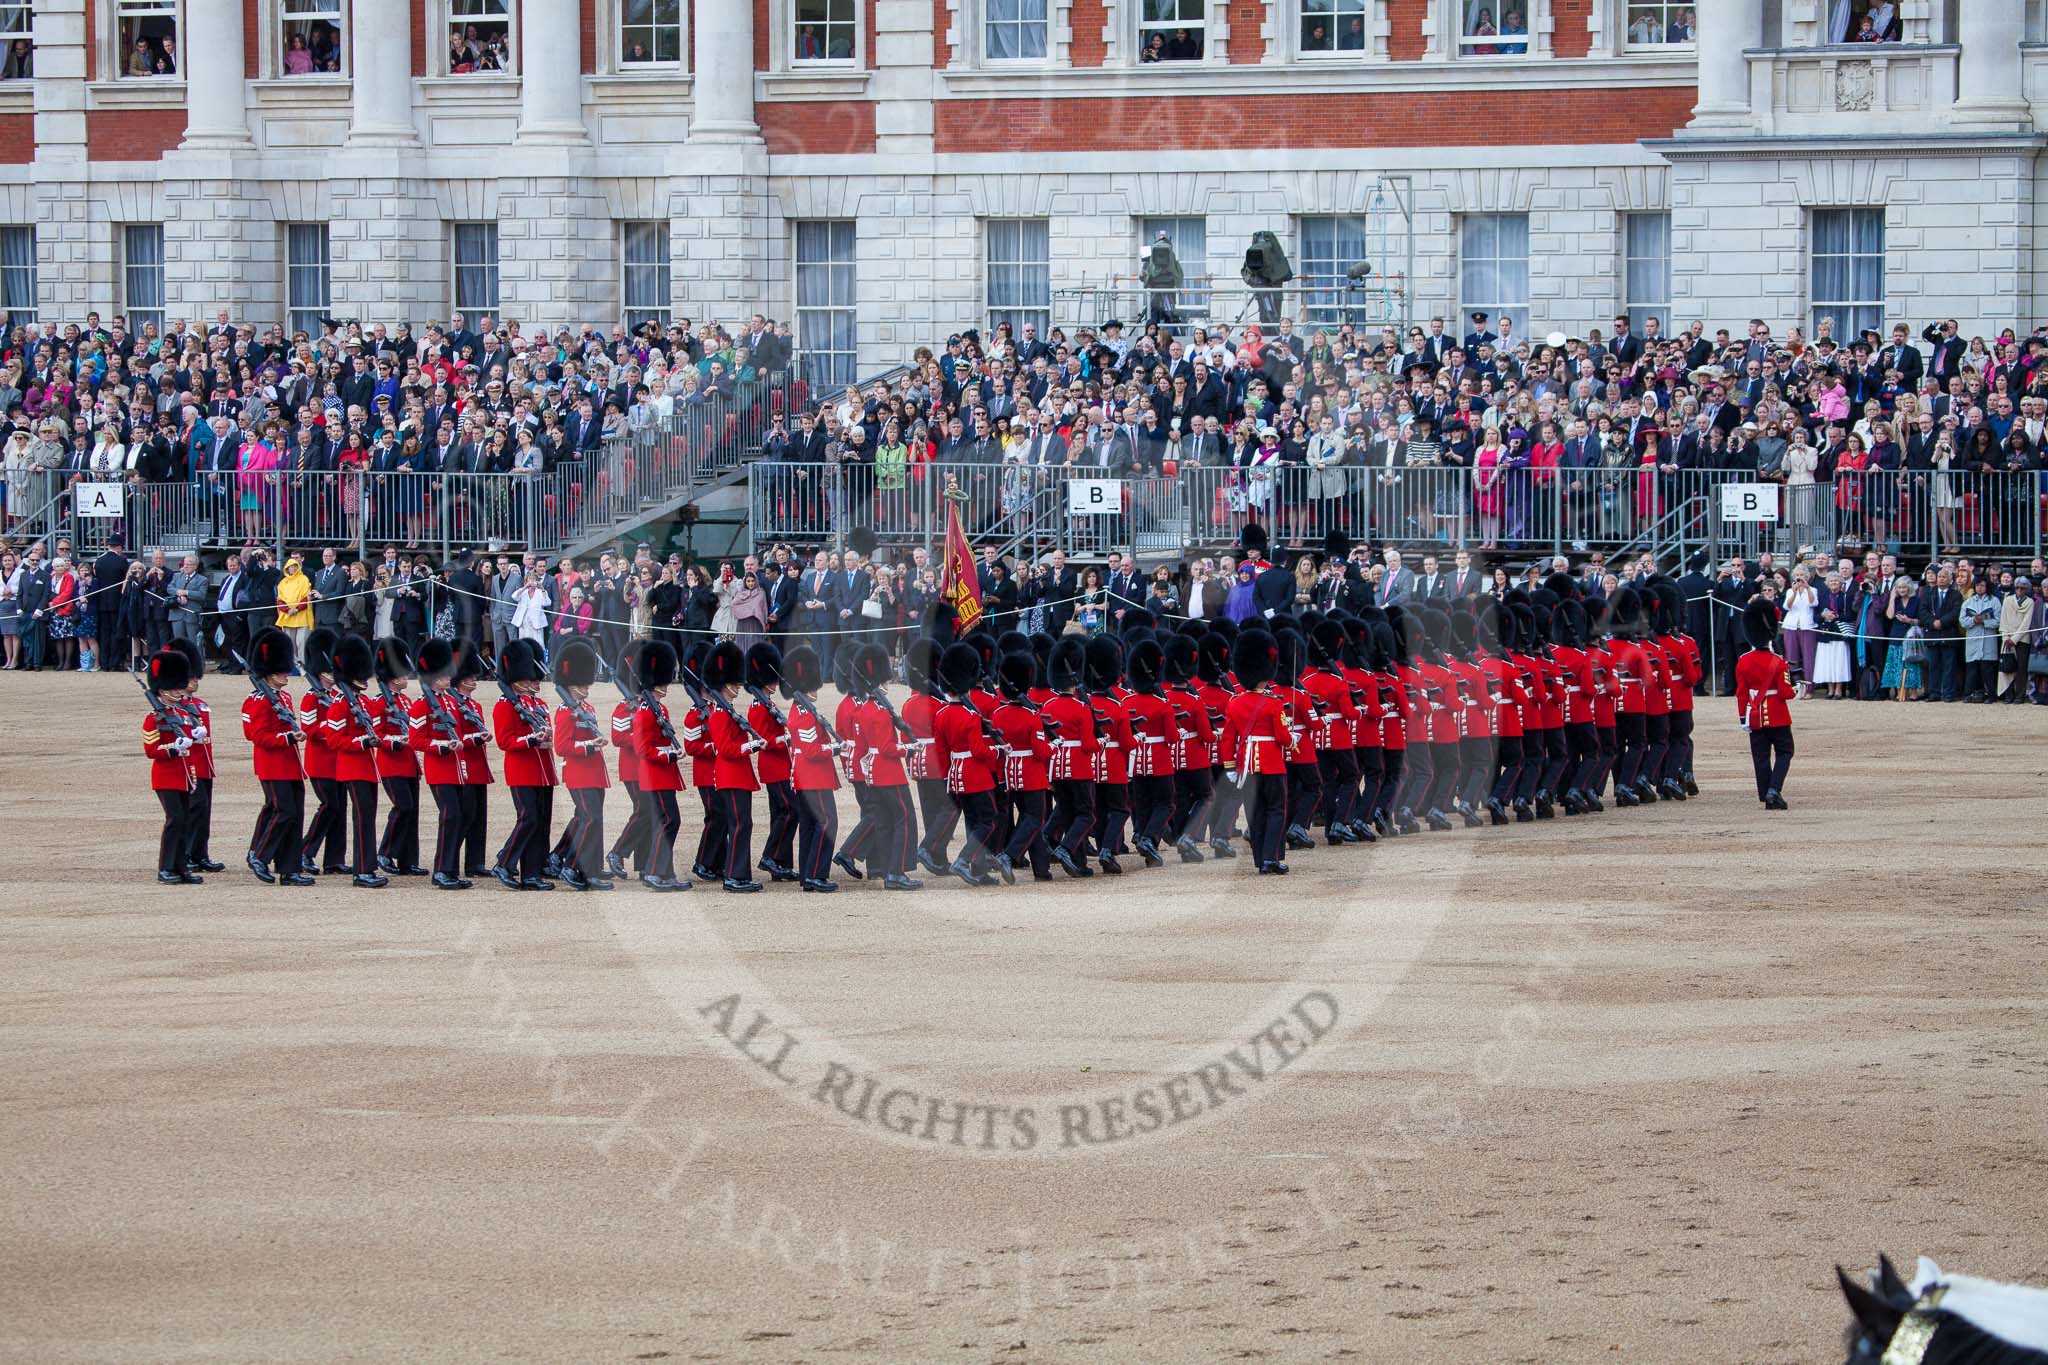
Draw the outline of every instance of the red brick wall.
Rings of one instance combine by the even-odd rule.
[[[876,5],[873,0],[867,0],[863,10],[865,66],[871,70],[876,69]]]
[[[96,21],[96,0],[85,0],[85,31],[87,35],[86,52],[86,79],[89,81],[98,79],[97,60],[99,45],[94,36],[97,32]]]
[[[1094,68],[1103,66],[1107,55],[1102,36],[1106,21],[1105,0],[1072,0],[1070,12],[1070,65],[1079,68]]]
[[[757,104],[756,113],[770,155],[873,153],[876,143],[874,103],[866,101],[795,101]]]
[[[950,47],[945,39],[951,18],[948,0],[933,0],[934,9],[933,28],[935,43],[935,52],[934,63],[935,68],[943,69],[949,65]]]
[[[413,73],[416,77],[425,75],[428,68],[427,36],[424,0],[414,0],[411,11],[411,42]],[[445,50],[449,37],[444,28],[438,35],[438,43]]]
[[[1587,55],[1591,46],[1590,22],[1593,0],[1552,0],[1553,22],[1552,47],[1556,56],[1568,58],[1579,58]]]
[[[1390,60],[1413,61],[1422,59],[1426,48],[1424,29],[1428,0],[1388,0],[1387,9],[1389,26],[1388,47]]]
[[[0,164],[26,164],[32,162],[35,148],[33,113],[0,115]]]
[[[1228,58],[1230,64],[1257,64],[1265,56],[1265,42],[1261,34],[1261,27],[1266,8],[1266,0],[1230,0],[1228,12],[1230,31]]]
[[[766,71],[770,69],[770,44],[771,38],[769,0],[752,0],[754,8],[754,63],[756,71]],[[725,0],[726,3],[739,3],[743,0]]]
[[[580,70],[584,75],[594,74],[596,70],[596,0],[579,0],[580,10],[579,16]]]
[[[87,115],[88,154],[93,161],[156,161],[182,141],[186,125],[186,111],[180,108],[160,110],[138,109],[117,109],[90,111]]]
[[[262,43],[270,38],[261,25],[258,13],[258,0],[243,0],[244,45],[245,49],[245,78],[254,79],[258,76]]]
[[[1212,103],[1196,97],[1148,99],[941,100],[934,111],[936,152],[1005,152],[1028,144],[1034,151],[1097,151],[1156,145],[1184,151],[1258,147],[1292,148],[1483,145],[1499,141],[1494,125],[1469,118],[1470,98],[1461,92],[1292,96],[1278,95],[1232,98],[1229,118],[1213,119]],[[1697,92],[1692,86],[1628,90],[1550,90],[1526,92],[1525,98],[1544,109],[1544,117],[1521,122],[1521,141],[1530,144],[1611,144],[1667,136],[1690,119]]]

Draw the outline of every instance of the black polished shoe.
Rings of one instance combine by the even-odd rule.
[[[1631,789],[1642,804],[1653,804],[1659,799],[1655,789],[1647,780],[1641,780]]]
[[[619,853],[611,852],[606,855],[606,868],[613,878],[623,880],[628,876],[623,857]]]
[[[1134,840],[1134,847],[1141,857],[1147,867],[1164,867],[1164,860],[1155,841],[1147,837]]]
[[[1006,852],[995,854],[994,859],[994,866],[997,873],[1005,885],[1015,885],[1017,881],[1016,872],[1013,861]]]
[[[432,875],[429,868],[413,865],[399,869],[399,875],[410,877],[424,877]]]
[[[226,870],[225,864],[210,858],[201,858],[194,860],[193,865],[201,871],[209,873],[218,873]]]
[[[301,874],[310,876],[318,874],[319,869],[312,859],[302,857],[298,870]]]
[[[251,873],[263,882],[274,884],[277,878],[267,865],[251,854],[246,859],[246,865]]]
[[[501,866],[493,866],[487,869],[487,875],[494,877],[506,890],[517,891],[524,889],[520,879],[509,870]]]
[[[1665,800],[1684,802],[1688,798],[1681,785],[1674,780],[1659,785],[1658,790],[1661,798]]]
[[[487,866],[465,868],[463,875],[465,879],[481,880],[485,878],[494,876],[494,870]]]
[[[556,889],[556,884],[537,876],[520,879],[519,884],[523,890],[538,892],[550,892]]]
[[[800,874],[793,868],[786,865],[776,864],[771,870],[771,881],[779,883],[797,882],[801,880]]]
[[[800,888],[803,892],[826,893],[836,892],[839,888],[837,883],[824,879],[803,878],[800,882]]]
[[[723,889],[730,893],[743,894],[760,892],[764,889],[762,883],[752,880],[741,881],[726,877],[722,882]]]
[[[1056,880],[1049,869],[1041,870],[1034,869],[1032,873],[1033,880],[1036,882],[1050,882]]]
[[[1682,780],[1682,784],[1689,797],[1697,797],[1699,793],[1699,788],[1695,779],[1691,773],[1687,773]]]
[[[574,865],[563,866],[559,875],[561,882],[573,890],[582,891],[591,889],[590,883]]]
[[[1426,821],[1430,829],[1437,831],[1448,831],[1453,828],[1448,818],[1439,810],[1432,809],[1425,814]]]
[[[1210,856],[1220,860],[1234,859],[1238,856],[1232,844],[1227,840],[1212,840],[1210,844]]]
[[[593,891],[610,891],[615,889],[615,883],[609,878],[584,878],[583,886],[579,889]]]
[[[1175,842],[1175,846],[1181,861],[1185,864],[1201,863],[1206,860],[1192,838],[1184,836]]]
[[[892,891],[918,891],[924,888],[923,882],[903,874],[886,874],[883,879],[884,889]]]
[[[1259,865],[1257,870],[1260,875],[1286,875],[1289,870],[1286,863],[1278,861],[1269,861]]]
[[[285,886],[298,887],[307,887],[315,885],[315,879],[301,874],[295,874],[278,879],[278,884]]]
[[[432,875],[431,884],[436,890],[451,891],[471,889],[472,883],[467,880],[436,872]]]
[[[1338,847],[1352,842],[1344,828],[1339,824],[1333,823],[1325,827],[1322,840],[1327,847]]]
[[[1587,793],[1583,797],[1587,810],[1591,813],[1604,813],[1605,806],[1597,794]]]
[[[378,889],[388,886],[390,880],[382,874],[357,874],[352,877],[352,885],[359,888],[368,889]]]
[[[1114,854],[1102,854],[1098,860],[1102,871],[1110,875],[1121,875],[1123,871]]]
[[[864,880],[864,874],[856,865],[852,859],[843,853],[834,854],[832,861],[838,866],[851,878],[856,881]]]
[[[399,868],[396,860],[384,855],[379,855],[376,859],[376,865],[379,871],[388,875],[399,875]]]
[[[180,880],[183,884],[196,885],[203,884],[204,878],[194,870],[189,868],[180,875]]]
[[[1556,818],[1556,811],[1555,807],[1547,794],[1541,794],[1535,799],[1534,808],[1536,819],[1547,820]]]
[[[355,875],[354,865],[345,863],[321,867],[320,871],[321,875],[336,876],[351,876]]]
[[[663,893],[690,891],[692,884],[686,880],[667,878],[652,874],[643,874],[641,878],[642,885],[651,891]]]
[[[1632,808],[1641,805],[1640,799],[1629,788],[1617,788],[1615,795],[1615,804],[1618,809]]]
[[[185,873],[160,870],[156,875],[157,883],[165,885],[181,885],[186,883],[187,879]]]
[[[700,880],[722,880],[721,875],[700,863],[694,863],[691,868],[692,874]]]
[[[1466,828],[1477,828],[1484,827],[1487,822],[1485,817],[1479,814],[1477,809],[1468,803],[1460,805],[1459,812]]]
[[[1514,817],[1517,823],[1533,823],[1536,819],[1536,815],[1530,804],[1526,800],[1517,799],[1513,804]]]
[[[543,876],[550,878],[560,879],[563,874],[563,865],[558,855],[550,851],[544,865]]]
[[[1766,810],[1789,811],[1789,806],[1777,790],[1770,790],[1765,793],[1763,804]]]
[[[934,876],[949,876],[950,870],[948,864],[942,862],[927,849],[920,847],[915,852],[915,859],[924,870]]]
[[[1094,876],[1093,868],[1076,858],[1064,847],[1054,846],[1050,851],[1052,857],[1070,877],[1085,878]]]

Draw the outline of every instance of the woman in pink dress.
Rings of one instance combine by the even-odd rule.
[[[280,458],[276,447],[274,425],[266,422],[255,440],[243,443],[237,477],[237,483],[245,535],[260,538],[265,525],[275,523],[279,493],[276,471],[280,466]]]
[[[1504,454],[1497,428],[1487,428],[1481,445],[1475,454],[1474,499],[1482,530],[1482,549],[1498,549],[1504,496],[1502,458]]]

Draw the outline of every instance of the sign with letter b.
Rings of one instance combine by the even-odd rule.
[[[1067,485],[1067,508],[1069,515],[1079,516],[1094,515],[1112,515],[1121,511],[1122,488],[1120,480],[1068,480]]]
[[[1721,515],[1723,521],[1741,523],[1776,523],[1779,519],[1779,486],[1772,483],[1757,482],[1725,484],[1721,486]]]

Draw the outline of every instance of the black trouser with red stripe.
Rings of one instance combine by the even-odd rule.
[[[379,856],[390,860],[401,870],[419,865],[419,848],[418,831],[420,778],[415,776],[387,776],[381,781],[389,806],[383,834],[378,847]]]
[[[1315,818],[1322,799],[1322,778],[1317,762],[1288,763],[1286,825],[1307,827]]]
[[[1525,736],[1504,734],[1496,737],[1497,770],[1487,799],[1505,806],[1514,800],[1523,764]]]
[[[210,834],[214,779],[209,777],[196,778],[191,795],[192,799],[191,832],[186,855],[189,863],[196,864],[210,859]]]
[[[338,867],[347,854],[347,831],[345,821],[345,794],[339,781],[329,777],[311,777],[310,780],[318,806],[303,836],[302,859],[313,861],[323,871]]]
[[[1358,771],[1358,789],[1354,806],[1354,820],[1370,822],[1379,809],[1384,782],[1384,750],[1378,746],[1356,747],[1352,750],[1354,765]]]
[[[798,871],[802,879],[816,881],[827,880],[838,835],[838,816],[835,790],[798,789],[795,793],[797,803]]]
[[[601,787],[569,788],[573,811],[555,851],[558,862],[566,868],[572,868],[585,878],[602,878],[606,870],[602,860],[604,845],[603,818],[606,789]]]
[[[1460,768],[1456,796],[1460,807],[1476,808],[1488,798],[1494,777],[1495,761],[1495,739],[1490,735],[1468,735],[1459,742]]]
[[[547,833],[551,827],[554,789],[549,786],[529,786],[513,785],[510,790],[515,809],[515,824],[499,854],[498,865],[522,879],[539,878],[545,870],[548,848]]]
[[[1645,756],[1642,779],[1654,788],[1669,780],[1666,765],[1670,747],[1670,722],[1669,713],[1661,714],[1645,714]]]
[[[1285,849],[1284,834],[1286,822],[1288,777],[1284,774],[1253,774],[1248,785],[1249,797],[1247,815],[1248,840],[1253,858],[1260,864],[1282,861]]]
[[[631,858],[634,872],[647,871],[647,843],[650,830],[647,807],[641,798],[641,788],[637,782],[623,782],[627,798],[629,817],[610,850],[611,854],[623,860]],[[585,869],[587,876],[591,870]]]
[[[1588,783],[1596,773],[1600,757],[1598,737],[1592,721],[1567,722],[1565,729],[1568,757],[1568,763],[1565,789],[1584,795],[1594,790]]]
[[[1374,814],[1376,818],[1390,821],[1399,812],[1396,802],[1404,777],[1407,765],[1406,747],[1383,747],[1381,752],[1382,778]]]
[[[699,791],[704,820],[699,842],[693,861],[693,870],[699,871],[700,875],[721,875],[727,851],[728,839],[723,823],[723,807],[715,798],[716,788],[700,786]]]
[[[1243,791],[1236,782],[1236,770],[1217,765],[1210,770],[1210,782],[1212,801],[1208,815],[1207,836],[1211,842],[1228,841],[1235,833],[1236,820],[1243,803]],[[1189,832],[1200,837],[1198,831],[1191,827]]]
[[[1411,742],[1403,752],[1403,774],[1394,804],[1397,812],[1412,812],[1428,809],[1420,804],[1435,780],[1432,746],[1426,742]]]
[[[652,790],[642,788],[642,799],[645,804],[648,839],[645,858],[640,867],[641,875],[674,880],[674,846],[681,827],[678,794],[675,790]]]
[[[944,779],[918,778],[914,780],[923,834],[915,846],[943,866],[948,862],[947,849],[958,821],[958,815]]]
[[[1049,874],[1050,857],[1047,843],[1043,837],[1048,807],[1048,791],[1016,791],[1011,793],[1014,814],[1005,851],[1014,866],[1023,864],[1028,859],[1034,873]]]
[[[469,824],[464,836],[464,865],[468,870],[465,875],[476,876],[489,875],[488,848],[488,785],[481,783],[465,784],[469,793],[465,807]]]
[[[768,832],[763,847],[762,860],[785,868],[792,866],[794,858],[794,844],[798,818],[795,798],[789,781],[765,783],[769,816]]]
[[[950,801],[957,815],[966,824],[968,836],[959,856],[971,871],[978,874],[988,869],[993,854],[998,848],[995,835],[997,817],[994,793],[984,792],[949,793]]]
[[[873,852],[867,859],[871,871],[878,866],[883,875],[902,875],[910,869],[917,826],[910,788],[906,784],[870,786]]]
[[[460,879],[464,871],[463,853],[469,830],[473,822],[472,803],[481,789],[462,784],[430,784],[430,790],[437,804],[439,815],[436,850],[433,867],[434,873]]]
[[[1173,811],[1166,831],[1167,837],[1177,842],[1185,838],[1198,840],[1203,836],[1214,793],[1211,768],[1205,766],[1181,770],[1174,780]]]
[[[165,813],[165,821],[160,837],[158,872],[183,876],[190,856],[196,802],[192,792],[173,789],[157,789],[156,794]]]
[[[1616,716],[1616,731],[1618,752],[1612,769],[1617,792],[1624,788],[1634,786],[1641,776],[1646,752],[1646,716],[1642,713],[1618,712]]]
[[[1104,856],[1130,851],[1124,839],[1126,826],[1131,813],[1129,783],[1098,783],[1095,808],[1097,814],[1096,833],[1098,852]]]
[[[1551,740],[1549,731],[1541,729],[1525,730],[1523,749],[1523,759],[1519,778],[1514,794],[1517,803],[1531,803],[1542,788],[1542,779],[1548,759]]]
[[[377,825],[378,783],[373,779],[357,779],[341,783],[350,806],[353,830],[354,864],[357,875],[374,875],[377,871]]]
[[[272,866],[279,875],[297,875],[303,859],[304,783],[299,779],[275,779],[261,782],[265,800],[252,837],[251,849],[259,861]]]
[[[1045,833],[1048,843],[1057,845],[1076,858],[1085,856],[1085,849],[1094,827],[1095,783],[1086,779],[1059,779],[1052,782],[1053,812]]]
[[[742,882],[751,881],[752,789],[716,788],[707,793],[710,803],[717,808],[724,844],[718,851],[718,862],[705,864],[715,869],[722,869],[722,875],[727,881]]]
[[[1546,755],[1539,788],[1553,799],[1560,798],[1564,789],[1563,785],[1566,775],[1571,771],[1569,740],[1564,725],[1545,730]]]
[[[1782,795],[1794,751],[1792,726],[1787,725],[1751,729],[1749,739],[1759,798],[1763,800],[1770,791]]]
[[[1133,810],[1133,836],[1157,843],[1167,832],[1173,812],[1173,776],[1134,776],[1129,786]]]
[[[1317,758],[1322,790],[1319,809],[1310,818],[1320,818],[1326,833],[1334,825],[1348,825],[1352,819],[1357,797],[1359,772],[1354,752],[1351,748],[1321,749]]]
[[[1431,780],[1423,795],[1423,810],[1442,814],[1450,807],[1455,795],[1460,777],[1462,756],[1460,741],[1434,741],[1427,746],[1431,754],[1432,773]]]
[[[1693,742],[1693,712],[1688,710],[1670,712],[1669,731],[1670,752],[1666,766],[1667,777],[1680,782],[1693,780],[1694,747]],[[203,842],[196,846],[203,849]]]

